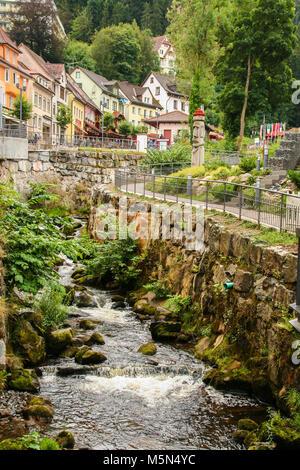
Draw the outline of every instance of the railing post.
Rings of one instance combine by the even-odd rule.
[[[152,168],[151,172],[152,176],[152,181],[154,184],[155,180],[155,168]]]
[[[226,183],[224,183],[224,205],[223,210],[225,213],[226,209]]]
[[[284,196],[285,195],[281,194],[281,200],[280,217],[280,232],[282,232],[283,224],[283,212],[284,200]]]
[[[208,201],[209,187],[209,183],[207,180],[206,185],[206,210],[208,210]]]
[[[166,201],[166,175],[164,178],[164,201]]]
[[[241,221],[242,213],[242,198],[243,194],[242,191],[242,187],[240,187],[239,194],[239,218]]]
[[[128,171],[126,171],[126,192],[128,192]]]
[[[155,174],[153,177],[153,198],[155,198]]]
[[[144,179],[143,184],[144,182],[143,187],[143,196],[145,196],[146,187],[145,189],[146,183],[146,174],[144,174]]]
[[[178,183],[179,179],[177,176],[176,187],[176,201],[178,204]]]
[[[190,196],[191,196],[192,190],[192,178],[191,174],[189,174],[187,180],[187,195]]]
[[[137,176],[135,171],[134,176],[134,194],[136,194],[136,176]]]
[[[120,187],[119,184],[119,171],[117,167],[115,170],[114,179],[114,181],[115,187],[119,188]]]

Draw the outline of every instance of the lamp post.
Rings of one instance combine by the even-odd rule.
[[[101,100],[100,103],[100,109],[102,109],[102,147],[103,149],[104,141],[104,108],[108,107],[107,106],[107,102]]]
[[[19,81],[16,85],[16,86],[20,91],[20,115],[19,132],[19,137],[21,137],[22,129],[22,94],[23,90],[25,93],[26,89],[26,85],[23,85],[21,88]]]
[[[297,319],[296,317],[295,319],[290,321],[290,323],[299,333],[300,331],[300,228],[296,228],[296,235],[298,239],[298,265],[297,276],[296,297],[296,303],[290,305],[290,307],[294,310],[297,315]]]

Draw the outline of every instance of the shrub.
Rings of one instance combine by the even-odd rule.
[[[248,157],[243,157],[240,162],[239,165],[240,168],[245,172],[249,172],[256,168],[257,162],[257,157],[255,156],[250,156]]]
[[[61,286],[57,284],[51,284],[44,287],[40,295],[35,298],[34,306],[34,310],[38,312],[42,312],[43,317],[42,326],[45,330],[53,326],[60,326],[64,322],[68,315],[66,305],[63,305],[63,302],[65,294],[65,289]]]
[[[164,281],[159,280],[157,281],[154,280],[154,282],[147,284],[143,286],[147,291],[150,291],[155,293],[156,297],[161,298],[167,298],[170,294],[170,290],[164,285]]]
[[[293,183],[296,184],[297,188],[300,189],[300,171],[293,170],[289,170],[288,172],[288,176]]]
[[[231,173],[229,169],[223,166],[220,166],[218,169],[214,170],[211,174],[212,178],[216,180],[221,179],[227,179],[230,175],[231,177]]]
[[[191,156],[192,150],[191,146],[184,145],[180,143],[176,143],[171,147],[164,151],[152,148],[147,149],[147,155],[143,163],[144,164],[149,165],[162,163],[183,162],[187,162],[191,161]]]

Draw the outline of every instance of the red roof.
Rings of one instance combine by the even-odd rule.
[[[4,31],[2,27],[0,27],[0,44],[6,44],[8,45],[14,49],[18,52],[20,52],[20,51],[17,46],[10,38],[6,32]]]
[[[171,46],[171,44],[168,39],[166,35],[161,36],[155,37],[154,36],[155,45],[154,43],[154,48],[157,52],[159,50],[162,44],[167,44],[165,45]]]
[[[196,116],[206,116],[206,115],[202,110],[200,107],[193,115]]]

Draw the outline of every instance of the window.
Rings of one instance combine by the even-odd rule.
[[[23,87],[25,87],[26,89],[27,83],[26,77],[25,79],[24,77],[22,81],[23,83]]]
[[[8,82],[9,82],[10,78],[10,74],[9,71],[10,73],[9,69],[5,69],[5,81]]]
[[[39,117],[38,122],[38,128],[41,129],[42,122],[41,117]]]
[[[60,97],[63,101],[65,98],[64,88],[62,87],[60,87]]]
[[[141,124],[141,121],[138,121],[138,126],[142,125]]]
[[[34,96],[34,105],[36,105],[37,107],[38,103],[38,95],[35,91]]]
[[[37,124],[37,115],[35,114],[33,118],[33,127],[35,128]]]
[[[117,104],[114,100],[113,105],[113,111],[117,111]]]
[[[175,110],[179,109],[177,107],[177,100],[174,100],[174,110]]]
[[[185,104],[186,103],[182,102],[182,106],[181,107],[183,112],[185,112]]]
[[[151,110],[149,114],[151,118],[153,115],[152,111]]]
[[[138,114],[141,115],[141,108],[138,108]]]
[[[50,113],[50,101],[51,100],[47,99],[47,112]]]
[[[156,87],[155,94],[157,96],[161,95],[160,94],[160,87]]]
[[[42,98],[39,94],[39,108],[42,108]]]
[[[135,120],[132,120],[132,124],[135,125]]]
[[[154,83],[154,79],[152,76],[150,79],[150,84],[153,84]]]
[[[9,62],[10,58],[10,51],[11,50],[7,49],[6,56],[6,57]]]
[[[17,76],[16,72],[13,72],[13,82],[16,86],[17,80]]]
[[[16,55],[17,54],[13,53],[13,64],[16,64]]]
[[[144,118],[148,117],[147,116],[147,110],[144,110]]]
[[[9,96],[9,108],[13,108],[13,97],[11,96]]]
[[[80,71],[76,71],[76,78],[80,78]]]
[[[135,114],[136,112],[136,108],[134,106],[132,109],[132,113]]]
[[[43,111],[46,111],[46,99],[47,98],[43,97]]]

